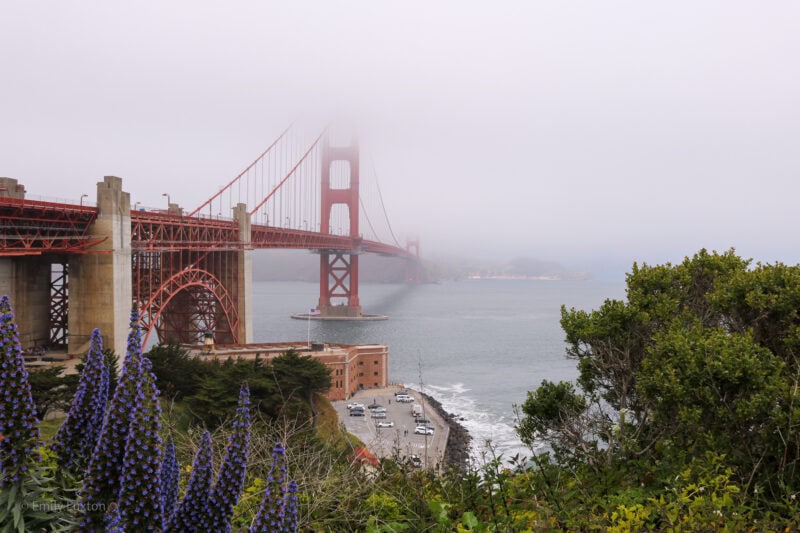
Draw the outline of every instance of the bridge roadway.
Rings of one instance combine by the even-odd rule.
[[[174,202],[164,211],[131,210],[130,194],[122,190],[122,178],[107,176],[97,184],[97,207],[26,199],[24,187],[12,178],[0,178],[0,290],[11,297],[19,318],[28,326],[21,336],[23,346],[66,346],[71,354],[85,351],[92,329],[100,327],[109,348],[124,354],[131,308],[138,310],[146,340],[154,330],[162,342],[193,342],[210,330],[219,342],[246,343],[252,339],[252,250],[272,248],[306,249],[320,252],[320,300],[317,308],[322,316],[362,317],[358,294],[358,256],[363,253],[376,253],[408,260],[410,265],[418,265],[417,253],[392,244],[362,239],[359,234],[341,235],[303,230],[251,224],[251,214],[242,202],[232,208],[233,219],[186,215]],[[408,279],[419,279],[418,272]]]
[[[374,455],[380,458],[395,457],[402,461],[412,454],[419,456],[426,468],[438,469],[443,463],[446,446],[449,436],[449,426],[418,392],[411,390],[411,394],[415,399],[414,403],[398,403],[393,394],[401,389],[397,386],[376,389],[367,389],[359,391],[348,400],[332,401],[339,418],[348,432],[358,437]],[[358,402],[367,406],[375,402],[387,408],[387,417],[383,419],[372,419],[367,408],[363,417],[350,416],[346,405],[352,402]],[[430,436],[415,434],[414,429],[416,425],[411,412],[415,403],[424,406],[424,415],[434,429],[434,434]],[[377,428],[378,421],[393,421],[395,425],[391,428]]]

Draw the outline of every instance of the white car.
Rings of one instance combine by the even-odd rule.
[[[361,403],[353,402],[355,403],[350,403],[346,406],[348,410],[350,410],[354,408],[358,408],[365,409],[365,406]]]
[[[397,402],[406,403],[412,403],[415,401],[413,397],[405,395],[399,395],[395,398]]]
[[[387,411],[388,410],[384,407],[379,407],[372,409],[372,412],[375,413],[386,413]]]
[[[386,418],[387,416],[386,412],[373,412],[371,416],[373,418]]]
[[[414,432],[415,434],[426,435],[432,435],[435,433],[434,432],[433,428],[426,426],[416,426]]]
[[[381,421],[376,423],[376,427],[379,428],[390,428],[394,427],[394,422],[392,421]]]

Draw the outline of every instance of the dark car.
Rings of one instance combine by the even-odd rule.
[[[365,412],[363,408],[352,408],[349,413],[349,416],[365,416]]]

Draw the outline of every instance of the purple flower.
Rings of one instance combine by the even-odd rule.
[[[16,323],[11,305],[7,296],[3,296],[0,300],[0,434],[4,437],[0,442],[0,463],[2,467],[0,474],[0,488],[20,480],[20,473],[27,471],[27,463],[34,458],[34,448],[39,438],[38,422],[28,377],[21,351]]]
[[[161,473],[161,451],[160,422],[161,412],[155,378],[151,371],[152,365],[148,358],[143,357],[141,364],[141,385],[136,400],[133,419],[130,425],[123,463],[121,484],[118,499],[118,503],[121,520],[126,529],[161,531],[163,524]]]
[[[201,531],[229,532],[231,527],[230,520],[233,510],[242,490],[245,478],[250,432],[249,390],[246,385],[242,385],[234,425],[234,429],[230,437],[224,460],[218,473],[214,486],[210,495],[208,507],[201,520]]]
[[[109,510],[104,519],[105,523],[105,529],[106,533],[125,533],[124,527],[123,528],[118,506],[116,504],[112,504],[111,508]]]
[[[127,352],[120,378],[108,406],[99,437],[89,462],[84,478],[83,492],[84,514],[80,531],[102,531],[104,516],[101,510],[117,500],[121,487],[124,459],[132,421],[136,414],[136,406],[141,405],[142,389],[142,372],[141,335],[137,312],[133,311],[131,315],[131,330],[128,336]]]
[[[249,531],[255,533],[282,531],[281,527],[283,522],[285,501],[281,494],[285,491],[283,485],[285,478],[285,450],[281,443],[277,442],[273,448],[271,465],[269,470],[264,494],[258,511]]]
[[[180,481],[180,469],[175,454],[175,448],[171,437],[165,445],[161,471],[163,522],[165,525],[169,523],[176,508],[178,499],[178,493]]]
[[[167,525],[165,529],[169,531],[192,533],[200,530],[200,521],[207,508],[208,499],[213,475],[211,439],[208,431],[203,432],[192,467],[192,473],[189,479],[185,495],[181,501],[171,520]]]
[[[103,340],[98,328],[92,332],[90,347],[77,390],[66,418],[50,446],[57,455],[59,465],[75,474],[82,474],[99,437],[108,398],[109,372],[103,353]]]

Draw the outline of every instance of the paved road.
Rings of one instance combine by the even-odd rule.
[[[402,460],[412,454],[418,455],[427,468],[436,468],[442,462],[449,431],[449,427],[441,418],[422,398],[418,392],[410,390],[410,395],[415,398],[415,403],[398,403],[393,392],[399,391],[399,386],[380,389],[370,389],[357,392],[350,400],[332,402],[347,431],[355,435],[366,444],[367,448],[378,457],[398,457]],[[352,402],[358,402],[368,406],[375,402],[387,409],[387,417],[383,419],[372,419],[370,410],[366,408],[364,417],[354,417],[349,415],[346,405]],[[434,429],[434,434],[430,436],[415,434],[414,429],[416,425],[411,413],[413,404],[423,405],[424,415]],[[380,421],[394,421],[394,428],[377,428],[376,423]]]

